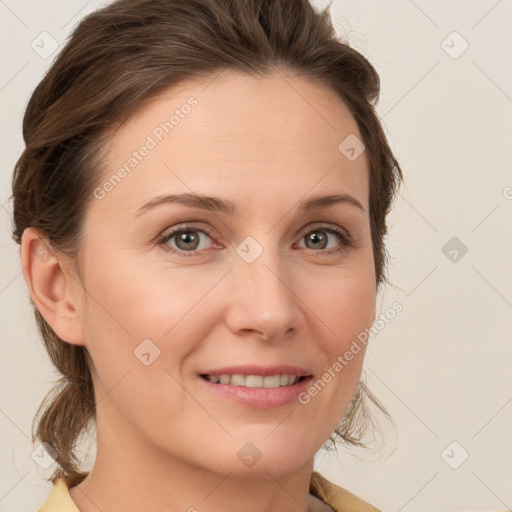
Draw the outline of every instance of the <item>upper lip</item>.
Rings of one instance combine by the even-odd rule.
[[[308,376],[312,374],[309,371],[300,367],[289,365],[262,366],[256,365],[239,365],[237,366],[233,366],[207,370],[199,374],[202,375],[233,375],[237,374],[248,375],[254,375],[269,376],[286,374],[299,376]]]

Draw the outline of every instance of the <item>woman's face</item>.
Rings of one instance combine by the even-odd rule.
[[[310,461],[341,420],[356,387],[364,355],[364,346],[349,362],[344,356],[359,333],[371,325],[374,318],[376,286],[370,231],[367,157],[357,144],[361,134],[347,108],[329,89],[301,78],[276,74],[261,78],[225,73],[208,82],[188,81],[158,94],[133,116],[105,145],[103,179],[93,196],[85,221],[81,318],[84,344],[92,357],[97,402],[98,448],[102,451],[136,457],[139,464],[174,459],[217,472],[285,474]],[[247,378],[245,387],[209,382],[201,375],[234,374],[266,375],[299,374],[299,367],[309,379],[291,386],[262,390],[262,385],[275,385],[276,379]],[[314,397],[307,392],[331,368],[331,379],[326,378]],[[338,195],[350,199],[321,201],[304,208],[313,198]]]

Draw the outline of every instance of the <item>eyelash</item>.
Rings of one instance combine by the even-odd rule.
[[[338,235],[341,241],[342,247],[340,247],[326,251],[326,250],[312,251],[321,255],[329,256],[338,253],[343,253],[348,249],[353,247],[353,240],[349,233],[334,225],[330,224],[326,226],[318,226],[311,229],[304,233],[301,237],[302,240],[307,235],[317,231],[324,231],[329,233]],[[213,238],[210,232],[206,230],[197,228],[189,225],[181,225],[170,232],[159,237],[157,241],[157,245],[162,247],[166,251],[186,257],[195,257],[201,255],[201,251],[184,251],[174,248],[170,248],[167,244],[175,235],[181,232],[194,231],[208,235],[208,237]]]

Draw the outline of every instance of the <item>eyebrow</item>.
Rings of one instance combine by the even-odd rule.
[[[150,210],[162,204],[180,204],[191,207],[217,212],[224,213],[232,216],[238,213],[236,206],[232,201],[210,196],[185,193],[183,194],[169,194],[158,196],[141,206],[135,213],[135,218]],[[343,193],[324,196],[314,196],[298,203],[297,211],[306,211],[322,209],[335,204],[345,204],[353,206],[365,214],[365,210],[361,203],[351,195]]]

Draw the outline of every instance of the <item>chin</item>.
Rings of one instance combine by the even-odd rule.
[[[276,477],[285,475],[296,471],[313,458],[316,452],[315,447],[311,446],[311,436],[305,432],[303,436],[291,436],[284,430],[278,436],[276,432],[269,434],[273,429],[264,428],[265,432],[257,436],[246,436],[235,438],[232,443],[237,448],[233,451],[232,447],[225,453],[217,455],[217,463],[222,459],[223,472],[228,472],[239,477],[253,478],[257,477],[268,478],[269,474]],[[216,464],[217,471],[222,464]],[[307,439],[307,443],[303,441],[301,437]]]

